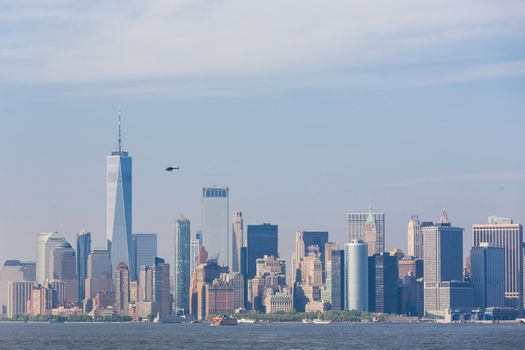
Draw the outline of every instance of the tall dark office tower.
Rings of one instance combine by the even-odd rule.
[[[82,303],[85,298],[85,281],[87,277],[87,273],[88,257],[91,250],[91,232],[82,232],[77,235],[77,253],[76,251],[77,265],[78,291],[78,302]]]
[[[128,152],[122,151],[120,114],[119,117],[119,125],[118,148],[111,155],[107,157],[107,234],[108,250],[110,251],[112,266],[112,270],[116,272],[116,267],[120,262],[124,262],[128,266],[130,266],[132,251],[131,243],[132,239],[132,158],[128,156]]]
[[[75,251],[68,242],[64,242],[64,244],[60,246],[55,246],[50,257],[49,275],[48,277],[49,281],[59,280],[65,283],[65,290],[64,301],[67,303],[77,303],[78,295],[78,279],[76,269],[76,258]]]
[[[272,256],[278,258],[278,226],[267,223],[260,225],[248,225],[247,230],[247,276],[249,280],[256,275],[256,260],[264,257],[264,255]]]
[[[471,277],[473,293],[473,306],[484,309],[490,307],[503,307],[505,304],[505,255],[504,248],[494,246],[492,243],[480,243],[480,247],[472,247],[470,251],[471,267]]]
[[[398,313],[398,309],[397,305],[398,299],[398,293],[397,289],[398,285],[398,258],[384,253],[369,256],[368,261],[369,266],[368,271],[369,276],[368,280],[369,286],[368,290],[369,294],[369,312],[390,313]]]
[[[170,288],[169,278],[170,274],[169,269],[169,264],[165,263],[165,260],[161,258],[156,258],[152,279],[153,279],[153,284],[152,299],[156,306],[155,313],[159,315],[160,320],[164,320],[170,316],[171,307]]]
[[[132,257],[130,269],[130,278],[133,282],[139,279],[140,271],[141,266],[154,266],[155,262],[155,258],[158,254],[157,253],[157,233],[134,233],[132,236]]]
[[[178,314],[189,314],[189,300],[190,278],[190,243],[191,237],[190,220],[180,215],[176,222],[175,239],[174,279],[174,298],[175,308]]]
[[[479,247],[483,242],[495,244],[495,246],[504,248],[505,254],[505,303],[507,307],[513,307],[519,310],[523,308],[523,264],[523,254],[521,250],[523,242],[523,226],[520,224],[515,224],[510,218],[494,217],[489,217],[489,223],[473,225],[473,234],[474,246]]]

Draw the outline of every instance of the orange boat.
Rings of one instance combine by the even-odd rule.
[[[237,319],[224,315],[226,316],[219,316],[212,318],[211,323],[211,325],[216,326],[224,326],[228,325],[229,326],[234,325],[238,325],[238,321]]]

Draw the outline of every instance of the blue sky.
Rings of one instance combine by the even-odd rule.
[[[329,229],[332,240],[346,243],[345,213],[373,206],[376,211],[386,212],[386,248],[406,247],[406,224],[411,214],[419,214],[421,219],[436,220],[444,206],[452,222],[465,228],[465,247],[471,242],[471,224],[485,222],[488,215],[506,215],[525,223],[525,140],[525,5],[517,1],[425,1],[417,4],[407,1],[378,2],[374,1],[224,1],[79,2],[51,1],[0,1],[0,214],[0,261],[10,258],[34,259],[36,233],[59,230],[71,239],[80,228],[92,231],[98,244],[105,240],[105,158],[116,146],[116,113],[122,108],[124,145],[134,158],[134,232],[157,232],[161,241],[160,255],[172,260],[174,221],[179,213],[189,217],[195,230],[200,226],[200,189],[203,185],[224,184],[231,186],[231,210],[243,210],[247,224],[269,222],[279,225],[281,255],[289,257],[296,229]],[[166,174],[161,170],[170,163],[183,166],[180,174]]]

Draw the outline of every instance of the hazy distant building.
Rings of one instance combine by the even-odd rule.
[[[278,226],[267,223],[260,225],[248,225],[247,230],[247,276],[249,280],[256,275],[256,265],[257,259],[263,258],[265,255],[269,256],[278,257]]]
[[[245,296],[244,289],[245,287],[243,275],[239,272],[231,272],[224,275],[223,279],[227,282],[232,285],[234,293],[233,292],[234,301],[233,305],[235,310],[240,308],[244,308],[245,303],[244,296]]]
[[[11,318],[17,315],[22,315],[27,313],[27,306],[31,299],[32,295],[32,290],[35,283],[34,281],[9,281],[6,288],[7,296],[6,301],[7,299],[7,316]]]
[[[425,313],[438,311],[443,312],[447,309],[460,305],[461,303],[455,299],[456,293],[455,288],[462,292],[469,288],[462,284],[448,282],[461,282],[463,277],[463,228],[453,227],[448,220],[445,210],[443,210],[439,223],[433,226],[423,227],[424,237],[424,307]],[[470,290],[470,304],[472,301],[472,290]]]
[[[482,242],[479,247],[472,247],[470,251],[471,271],[471,278],[473,293],[473,306],[484,309],[490,307],[505,307],[505,253],[504,248],[495,246],[491,243],[486,243]]]
[[[88,256],[88,266],[86,283],[85,298],[90,299],[94,298],[98,292],[113,291],[114,287],[113,283],[111,261],[109,251],[105,249],[94,248]]]
[[[345,272],[346,276],[345,280],[346,304],[346,309],[349,310],[368,311],[368,248],[365,242],[359,240],[355,240],[350,243],[345,244]]]
[[[10,282],[15,282],[30,281],[34,282],[36,278],[36,264],[33,262],[22,262],[18,260],[6,260],[0,272],[0,315],[8,314],[8,286]]]
[[[207,263],[198,265],[195,270],[192,277],[191,284],[190,313],[192,315],[198,320],[202,320],[206,318],[206,305],[207,301],[206,296],[206,285],[212,283],[215,279],[220,277],[221,269],[219,265],[214,261],[210,261]]]
[[[304,259],[309,253],[311,247],[317,247],[322,266],[322,270],[325,271],[325,247],[329,239],[329,233],[325,231],[296,231],[295,247],[295,251],[292,256],[292,263],[291,280],[292,284],[304,280],[302,275],[304,267]]]
[[[27,312],[33,316],[50,316],[53,304],[53,290],[46,285],[37,285],[32,288],[32,293]]]
[[[207,251],[205,255],[205,250],[202,244],[202,231],[197,231],[194,238],[190,240],[190,279],[193,275],[193,273],[198,265],[206,263],[208,259]]]
[[[115,275],[115,309],[118,314],[123,316],[128,315],[129,303],[129,281],[130,283],[129,275],[129,271],[128,266],[122,262],[117,265]]]
[[[371,208],[370,207],[368,213],[347,213],[348,223],[349,241],[358,240],[362,240],[368,244],[373,246],[373,249],[369,246],[370,253],[379,253],[384,252],[385,232],[385,213],[372,213]]]
[[[119,133],[117,150],[113,152],[107,158],[107,226],[106,230],[107,234],[108,249],[110,253],[112,265],[112,269],[115,270],[117,265],[122,261],[129,267],[132,254],[131,248],[132,234],[132,159],[128,152],[122,151],[120,115],[119,117]]]
[[[514,224],[511,219],[496,217],[489,217],[489,223],[485,224],[477,224],[473,225],[473,234],[474,246],[479,247],[481,243],[485,242],[494,244],[494,246],[504,248],[505,256],[505,298],[506,306],[521,309],[523,304],[523,254],[521,250],[523,242],[523,226],[520,224]]]
[[[380,254],[376,254],[368,257],[368,276],[369,306],[368,311],[373,312],[395,314],[393,313],[398,313],[398,264],[398,258],[384,253]]]
[[[408,246],[407,255],[417,258],[423,258],[424,253],[423,250],[424,245],[423,230],[422,232],[423,227],[433,226],[433,222],[420,222],[417,215],[411,218],[408,223],[408,233],[407,231]]]
[[[190,220],[180,215],[176,222],[175,239],[174,279],[174,302],[177,313],[184,314],[189,314],[189,299],[190,277],[190,243],[191,237]]]
[[[234,286],[222,279],[216,279],[210,284],[206,284],[205,287],[206,302],[205,307],[205,312],[206,316],[219,315],[224,315],[233,314],[235,309],[234,306]]]
[[[202,191],[202,212],[203,244],[207,249],[210,259],[216,259],[219,265],[224,266],[228,266],[230,259],[231,240],[230,239],[229,212],[229,191],[228,187],[205,187]]]
[[[283,259],[277,259],[272,256],[263,256],[265,257],[256,260],[256,276],[248,281],[247,286],[247,303],[249,308],[258,311],[264,311],[264,299],[269,289],[276,290],[281,290],[286,284],[286,261]]]
[[[157,233],[134,233],[132,236],[132,263],[130,267],[130,280],[138,280],[141,266],[153,266],[155,263],[155,257],[157,257]]]
[[[399,279],[402,280],[406,276],[415,276],[417,280],[417,278],[422,278],[424,274],[423,275],[423,270],[424,264],[422,258],[418,259],[411,256],[408,256],[398,261]]]
[[[41,233],[37,235],[37,250],[36,273],[36,278],[38,283],[42,284],[48,279],[52,279],[52,275],[50,276],[49,269],[52,265],[51,261],[54,248],[58,246],[62,246],[67,243],[62,235],[56,232],[54,233]]]
[[[77,261],[76,264],[78,284],[78,302],[81,303],[85,298],[85,281],[87,277],[87,273],[88,257],[91,250],[91,232],[82,232],[77,235],[77,246],[76,257]]]
[[[233,211],[232,218],[232,251],[231,272],[240,272],[241,256],[241,249],[244,245],[243,230],[243,220],[241,211]]]

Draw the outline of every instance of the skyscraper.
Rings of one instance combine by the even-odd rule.
[[[202,216],[203,244],[208,252],[210,259],[216,259],[219,265],[226,266],[230,263],[230,253],[231,245],[229,219],[229,191],[228,187],[215,187],[204,187],[202,193]]]
[[[190,279],[192,275],[193,277],[193,273],[198,265],[200,261],[199,257],[201,248],[201,243],[200,239],[191,239],[190,244]]]
[[[418,216],[416,215],[409,220],[407,233],[408,245],[407,255],[417,258],[422,258],[423,256],[424,243],[422,230],[424,227],[433,226],[433,222],[420,222]]]
[[[256,263],[257,259],[262,258],[266,255],[269,256],[278,257],[278,226],[267,223],[260,225],[248,225],[247,230],[247,278],[250,279],[256,275]]]
[[[85,296],[85,281],[87,277],[87,270],[88,256],[91,250],[91,232],[82,232],[77,235],[77,248],[76,255],[77,261],[76,268],[77,266],[78,289],[78,302],[80,303],[84,300]]]
[[[494,246],[494,244],[482,242],[479,247],[472,247],[470,251],[471,269],[471,277],[473,293],[473,306],[484,309],[490,307],[503,307],[505,304],[505,253],[504,248]]]
[[[383,313],[397,313],[398,311],[397,303],[398,299],[397,291],[398,283],[398,257],[383,253],[381,254],[377,254],[368,257],[369,306],[369,311]]]
[[[380,253],[384,251],[385,231],[385,213],[372,213],[370,206],[368,213],[347,213],[348,222],[349,241],[358,240],[362,240],[369,244],[371,244],[375,246],[373,250],[374,253]],[[366,238],[368,233],[368,239]]]
[[[55,246],[51,253],[50,260],[49,274],[48,279],[50,280],[61,280],[65,285],[64,303],[78,303],[78,279],[76,271],[76,256],[75,251],[68,242],[67,243],[64,239],[63,244]]]
[[[141,266],[154,266],[155,262],[155,258],[158,254],[157,253],[157,234],[153,233],[136,233],[132,235],[132,266],[130,269],[130,279],[134,281],[138,279]]]
[[[238,211],[234,211],[232,217],[232,257],[231,268],[232,272],[239,272],[240,270],[241,249],[244,245],[243,232],[243,223],[242,212]]]
[[[170,279],[169,264],[165,263],[165,260],[157,257],[155,263],[152,276],[153,282],[152,300],[155,306],[156,315],[157,313],[162,321],[170,316],[171,305],[170,288]]]
[[[443,210],[439,223],[428,227],[423,227],[424,241],[424,308],[425,312],[432,311],[443,311],[452,307],[460,307],[463,305],[449,305],[452,300],[450,296],[455,294],[454,288],[468,288],[458,283],[449,283],[452,282],[461,282],[463,278],[463,228],[453,227],[448,220],[445,210]],[[448,296],[444,300],[442,296]]]
[[[52,251],[54,243],[59,243],[59,241],[64,238],[60,234],[56,233],[48,233],[44,232],[37,235],[37,250],[36,273],[36,278],[37,282],[41,284],[45,282],[46,278],[48,278],[49,256],[49,252]],[[51,242],[47,243],[49,239]]]
[[[118,146],[117,150],[107,157],[107,233],[108,249],[111,255],[112,269],[116,271],[116,267],[120,262],[124,262],[127,266],[130,266],[132,231],[132,158],[128,156],[128,152],[122,151],[120,114],[119,116],[119,129]]]
[[[27,314],[27,305],[31,299],[34,282],[30,281],[9,281],[6,288],[7,294],[7,316],[11,318],[17,315]]]
[[[337,243],[330,242],[325,245],[326,263],[326,268],[325,289],[323,295],[323,300],[329,301],[333,310],[341,310],[343,305],[342,301],[341,282],[342,264],[344,264],[339,246]]]
[[[495,244],[494,246],[504,248],[505,260],[505,303],[507,307],[513,307],[519,310],[523,307],[523,255],[521,249],[523,242],[523,226],[520,224],[514,224],[510,218],[493,217],[489,217],[489,223],[485,224],[473,224],[474,246],[479,247],[483,242]]]
[[[111,262],[110,255],[107,249],[94,248],[88,256],[87,274],[85,295],[85,299],[91,299],[95,297],[98,292],[113,291],[113,283]]]
[[[345,292],[347,293],[346,302],[346,309],[349,310],[368,311],[368,248],[366,242],[355,240],[350,243],[345,244],[345,271],[346,275],[345,282]]]
[[[189,314],[189,299],[190,277],[190,241],[191,237],[190,222],[191,221],[181,215],[176,221],[175,238],[174,280],[174,303],[178,314]]]
[[[115,306],[116,310],[119,315],[128,315],[129,301],[129,271],[128,266],[122,262],[117,265],[115,273],[115,283],[116,299]]]

